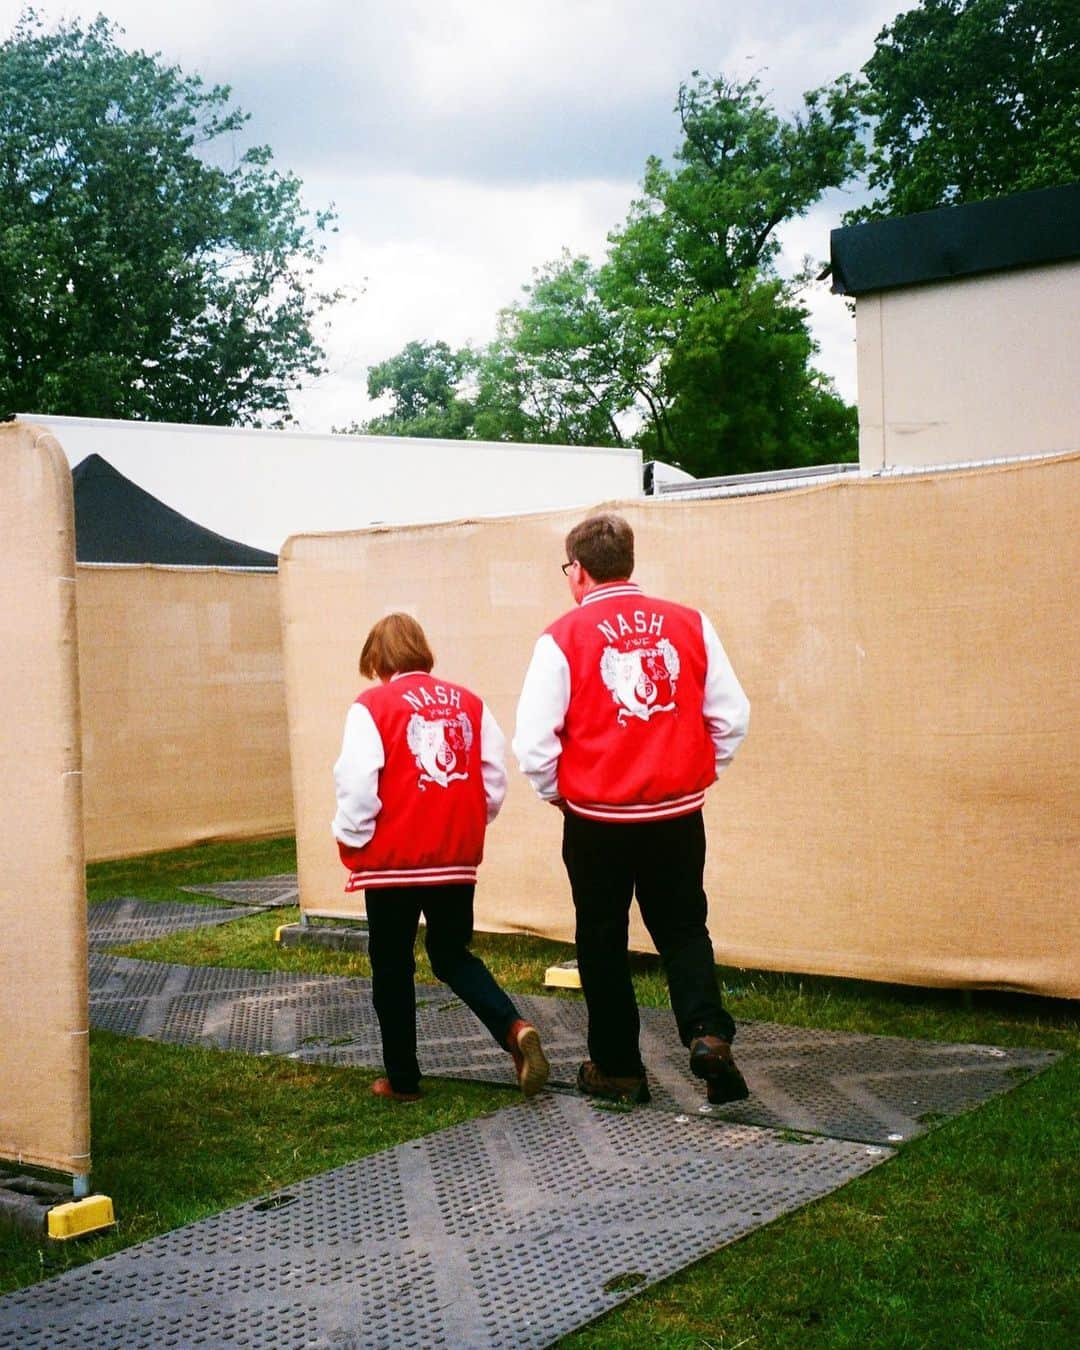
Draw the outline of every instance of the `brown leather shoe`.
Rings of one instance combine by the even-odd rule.
[[[394,1090],[388,1078],[383,1077],[377,1079],[371,1084],[370,1091],[374,1096],[400,1103],[414,1103],[420,1100],[422,1095],[419,1091],[413,1092],[400,1092]]]
[[[749,1098],[749,1089],[733,1058],[730,1043],[725,1039],[710,1035],[703,1035],[693,1039],[690,1048],[690,1068],[695,1077],[705,1079],[708,1103],[716,1105],[743,1100]]]
[[[651,1099],[645,1074],[629,1076],[617,1076],[605,1074],[592,1060],[586,1060],[580,1065],[577,1076],[577,1089],[585,1095],[618,1102],[647,1104]]]
[[[528,1098],[539,1092],[548,1081],[550,1069],[542,1048],[538,1032],[535,1027],[522,1019],[517,1019],[512,1025],[507,1035],[505,1044],[513,1059],[518,1082],[524,1096]]]

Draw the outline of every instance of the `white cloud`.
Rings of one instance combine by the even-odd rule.
[[[815,366],[834,381],[840,394],[851,404],[856,401],[855,336],[854,318],[844,298],[831,293],[829,281],[814,281],[801,296],[808,311],[811,329],[820,351],[814,361]],[[782,273],[789,277],[799,270],[807,256],[817,265],[827,262],[829,255],[829,236],[832,229],[839,226],[842,214],[853,205],[851,195],[843,191],[830,192],[802,218],[789,222],[783,229],[781,237],[782,248],[778,264]]]
[[[297,417],[306,429],[317,430],[369,416],[372,409],[366,397],[366,369],[414,339],[443,340],[452,345],[481,344],[493,337],[498,310],[519,298],[533,271],[557,255],[562,246],[600,260],[611,223],[624,213],[634,185],[604,183],[509,187],[431,180],[402,175],[353,181],[344,210],[353,225],[342,232],[327,259],[323,280],[330,286],[367,287],[355,303],[338,309],[325,340],[331,372],[294,401]],[[364,214],[362,204],[364,200],[393,201],[392,214]]]

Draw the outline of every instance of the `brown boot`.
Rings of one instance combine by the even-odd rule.
[[[708,1103],[716,1105],[743,1100],[749,1097],[749,1089],[733,1058],[730,1043],[725,1039],[711,1035],[704,1035],[693,1038],[690,1048],[690,1068],[695,1077],[705,1079]]]
[[[512,1024],[504,1043],[512,1056],[519,1085],[524,1096],[530,1097],[538,1093],[548,1081],[550,1069],[542,1048],[538,1032],[534,1026],[520,1018]]]
[[[371,1085],[370,1092],[374,1096],[400,1103],[414,1103],[420,1100],[422,1095],[419,1091],[411,1092],[405,1092],[395,1091],[387,1077],[377,1078]]]
[[[586,1060],[579,1067],[577,1078],[577,1089],[586,1095],[616,1102],[645,1104],[651,1100],[647,1082],[644,1072],[639,1075],[619,1076],[605,1074],[594,1061]]]

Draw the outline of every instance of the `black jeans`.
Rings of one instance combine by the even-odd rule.
[[[416,1051],[415,959],[414,948],[421,912],[426,920],[426,948],[434,973],[474,1012],[501,1046],[519,1013],[480,959],[468,949],[473,935],[473,885],[443,885],[367,889],[365,893],[374,1006],[381,1030],[385,1070],[395,1092],[415,1092],[421,1076]]]
[[[577,959],[589,1020],[588,1045],[590,1058],[609,1076],[632,1076],[642,1072],[639,1044],[639,1018],[628,961],[628,927],[630,906],[635,890],[642,918],[662,960],[680,1037],[687,1046],[695,1034],[712,1034],[731,1040],[735,1033],[734,1021],[723,1008],[715,976],[714,954],[706,923],[707,903],[702,881],[705,856],[705,832],[701,811],[667,820],[618,823],[596,821],[565,812],[563,851],[576,913]]]

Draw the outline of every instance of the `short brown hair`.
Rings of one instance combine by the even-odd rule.
[[[430,672],[434,664],[434,658],[421,625],[408,614],[397,612],[385,616],[374,624],[365,641],[359,660],[360,675],[366,679],[387,678],[395,674],[416,671]]]
[[[578,561],[594,580],[601,582],[629,578],[634,568],[634,533],[628,522],[619,515],[605,513],[588,517],[573,528],[566,537],[565,545],[568,562]]]

